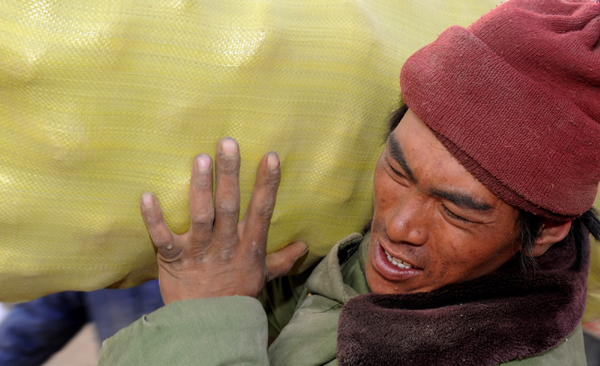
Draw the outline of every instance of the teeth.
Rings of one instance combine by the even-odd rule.
[[[393,264],[400,268],[404,269],[408,269],[413,268],[413,266],[399,259],[393,257],[388,253],[384,250],[385,253],[389,261]]]

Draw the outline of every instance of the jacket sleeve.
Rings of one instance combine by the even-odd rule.
[[[177,301],[143,317],[104,342],[99,357],[98,365],[118,366],[123,365],[214,365],[218,364],[237,365],[269,365],[267,354],[267,317],[260,302],[253,298],[241,296],[233,296],[207,299]]]

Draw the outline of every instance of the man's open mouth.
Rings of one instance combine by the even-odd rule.
[[[386,253],[387,258],[391,263],[400,268],[405,269],[409,269],[414,267],[412,265],[401,260],[397,258],[393,257],[384,249],[385,255]]]

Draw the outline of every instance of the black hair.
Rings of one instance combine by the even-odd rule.
[[[585,232],[589,232],[596,240],[600,241],[600,220],[598,217],[598,212],[592,208],[579,217],[573,220],[570,231],[564,239],[556,245],[561,245],[570,240],[574,240],[576,245],[577,251],[576,260],[574,264],[575,269],[580,270],[586,257],[589,255],[585,242],[587,238]],[[527,255],[534,248],[535,242],[541,233],[545,218],[531,213],[521,209],[516,220],[516,227],[519,233],[517,241],[521,249],[519,256],[524,270],[528,264],[535,266],[535,259]],[[399,107],[391,115],[389,119],[386,139],[394,130],[398,125],[408,110],[408,106],[402,102]],[[370,223],[364,228],[370,230]]]
[[[399,107],[399,108],[394,111],[390,116],[388,122],[388,130],[385,136],[385,141],[398,125],[408,110],[409,109],[407,105],[406,104],[402,102]]]

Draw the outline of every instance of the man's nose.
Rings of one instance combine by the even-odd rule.
[[[405,197],[398,204],[388,217],[388,221],[386,225],[389,239],[396,243],[400,243],[418,246],[423,245],[427,240],[427,235],[426,225],[429,215],[425,204],[422,198],[415,195],[409,197]]]

